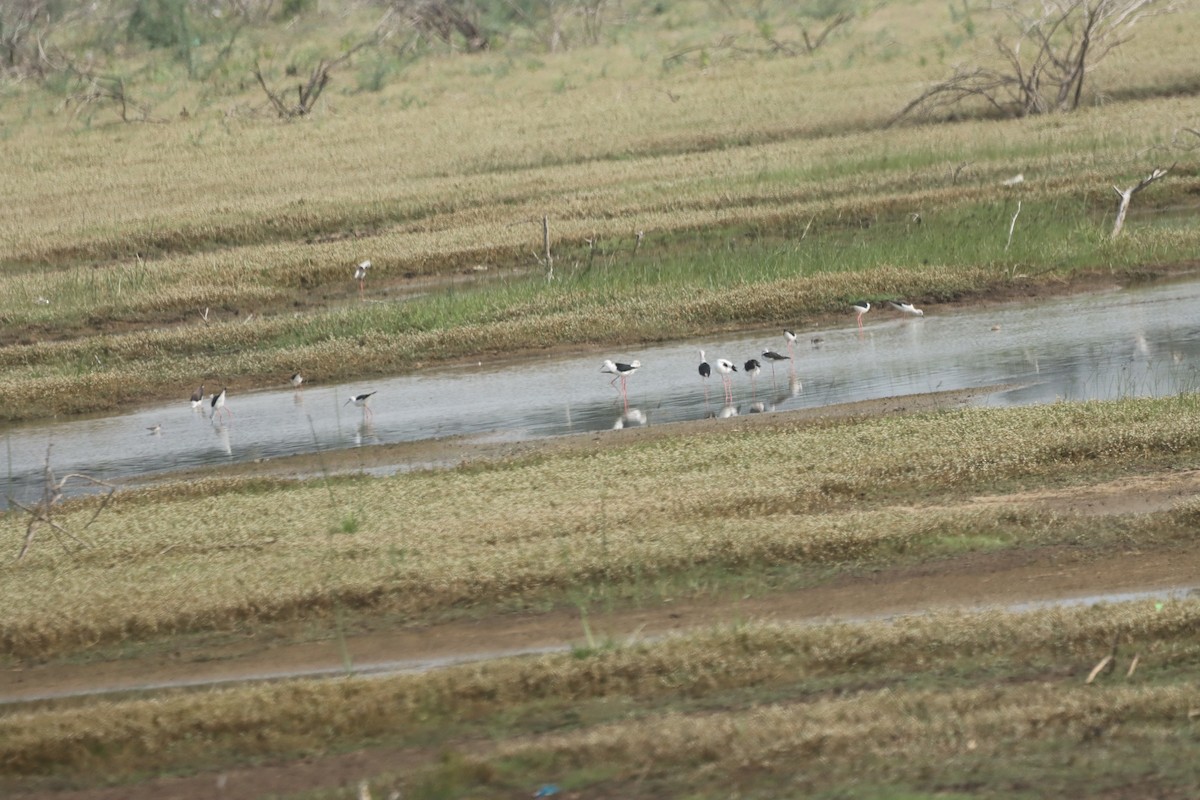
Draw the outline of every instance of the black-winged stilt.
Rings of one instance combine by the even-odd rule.
[[[366,275],[372,264],[370,260],[364,260],[357,265],[354,275],[354,279],[358,282],[360,291],[360,300],[362,299]]]
[[[193,409],[199,409],[203,403],[204,397],[204,386],[200,385],[191,395],[190,399],[191,405]]]
[[[701,361],[698,367],[698,372],[700,376],[704,381],[705,400],[707,405],[708,399],[708,387],[707,380],[711,374],[711,367],[706,358],[704,350],[699,350]]]
[[[635,360],[630,363],[615,362],[611,360],[605,360],[600,371],[606,373],[612,374],[615,376],[609,384],[613,386],[618,379],[621,383],[618,389],[627,407],[628,402],[627,393],[627,378],[639,369],[641,365],[640,360]]]
[[[303,383],[304,379],[300,372],[296,372],[291,376],[290,381],[293,387],[299,389]]]
[[[634,373],[641,365],[640,360],[635,360],[630,363],[615,362],[611,360],[605,360],[600,371],[606,373],[612,374],[615,376],[610,383],[612,386],[618,379],[622,380],[623,385],[626,378]]]
[[[368,403],[369,398],[377,392],[373,391],[371,392],[355,395],[348,399],[343,405],[352,404],[363,409],[364,417],[370,417],[374,415],[369,408]]]
[[[216,419],[217,415],[222,412],[227,414],[232,415],[232,411],[225,407],[227,392],[227,387],[223,387],[219,394],[213,394],[211,402],[212,418]]]
[[[791,360],[790,356],[786,356],[769,349],[767,349],[762,352],[762,356],[771,364],[772,370],[772,385],[775,386],[775,362],[786,360]]]
[[[902,300],[888,301],[890,306],[894,309],[908,315],[917,316],[924,316],[923,310],[915,307],[912,303]]]
[[[756,359],[753,358],[746,361],[743,366],[744,373],[751,377],[752,385],[752,400],[756,395],[756,378],[761,370],[761,363]]]
[[[790,353],[792,353],[794,344],[797,338],[795,333],[785,328],[783,332]]]
[[[857,315],[857,322],[860,333],[863,329],[862,317],[871,310],[871,302],[864,300],[861,301],[857,301],[851,305]]]
[[[151,435],[160,435],[161,431],[161,424],[156,424],[148,427],[147,429]]]
[[[732,404],[733,400],[731,374],[738,371],[735,364],[723,358],[716,359],[716,369],[720,373],[724,387],[725,393],[725,400],[727,405]]]

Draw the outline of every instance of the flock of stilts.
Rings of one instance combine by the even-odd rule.
[[[210,408],[210,415],[215,424],[220,414],[233,415],[232,411],[226,407],[227,387],[223,387],[220,392],[211,394],[207,401]],[[377,393],[373,391],[352,396],[343,405],[353,404],[363,410],[364,417],[368,419],[373,415],[368,405],[369,398]],[[202,411],[205,403],[205,385],[200,385],[192,394],[190,398],[191,405],[194,410]],[[290,379],[291,385],[296,389],[300,389],[305,380],[300,372],[294,372]],[[161,432],[161,425],[156,425],[148,428],[153,435]]]
[[[699,376],[705,380],[705,396],[707,402],[708,394],[707,380],[714,370],[721,376],[726,405],[733,403],[731,374],[738,371],[737,365],[722,357],[709,364],[704,350],[699,350],[701,361],[698,367]],[[628,363],[605,360],[600,371],[614,376],[610,382],[619,392],[628,410],[627,379],[642,366],[638,359]],[[227,387],[222,387],[221,392],[211,394],[207,401],[214,424],[221,415],[232,416],[233,412],[226,407]],[[887,304],[896,311],[913,316],[923,316],[925,311],[904,300],[887,300]],[[362,409],[365,419],[373,416],[367,402],[377,392],[373,391],[352,396],[343,405],[353,404]],[[852,304],[860,334],[863,328],[862,317],[872,309],[871,301],[862,300]],[[354,278],[358,283],[361,298],[371,261],[365,259],[356,266]],[[759,375],[763,364],[756,357],[743,362],[742,370],[754,380]],[[201,384],[191,395],[190,400],[193,410],[202,410],[205,403],[205,386]],[[760,354],[774,367],[775,363],[792,360],[792,355],[785,355],[767,348]],[[293,388],[300,389],[305,380],[299,371],[289,378]],[[796,340],[796,334],[790,330],[783,330],[790,354]],[[160,424],[148,428],[153,435],[161,431]]]
[[[697,373],[705,380],[705,397],[707,403],[708,395],[707,381],[715,370],[720,376],[723,384],[725,405],[731,405],[733,401],[732,374],[739,370],[736,364],[724,358],[718,358],[710,364],[704,350],[700,350],[700,362]],[[618,389],[627,410],[628,408],[627,379],[642,366],[638,359],[627,363],[604,360],[600,372],[615,375],[609,384]],[[793,331],[785,329],[783,332],[790,355],[784,355],[769,348],[761,352],[761,356],[771,364],[773,370],[776,362],[793,360],[793,347],[797,337]],[[904,300],[888,300],[888,305],[895,310],[911,316],[923,316],[925,311]],[[863,329],[862,317],[872,309],[872,302],[864,300],[852,304],[860,333]],[[752,382],[761,371],[762,363],[755,357],[744,362],[742,367],[745,374],[751,375]],[[616,386],[618,379],[621,385]]]
[[[213,393],[208,399],[211,417],[215,423],[221,414],[230,416],[234,413],[226,407],[227,387],[223,387],[219,393]],[[366,276],[372,265],[371,260],[364,260],[355,267],[354,279],[359,284],[360,301],[363,297]],[[345,405],[352,403],[363,410],[364,417],[369,418],[372,414],[367,404],[370,397],[375,394],[375,391],[356,395],[347,400]],[[194,410],[201,411],[205,403],[205,387],[201,384],[192,394],[190,398],[191,405]],[[290,382],[294,388],[300,389],[305,380],[299,371],[291,375]],[[161,425],[155,425],[148,428],[152,435],[161,433]]]

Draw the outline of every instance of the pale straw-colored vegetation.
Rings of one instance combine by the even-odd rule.
[[[1194,667],[1199,654],[1193,634],[1200,610],[1194,600],[1024,612],[943,613],[887,621],[810,626],[743,624],[637,644],[613,643],[598,650],[460,666],[421,675],[316,682],[300,681],[126,700],[80,700],[72,707],[15,711],[0,717],[8,773],[78,775],[103,767],[111,774],[197,763],[211,767],[233,759],[333,752],[364,741],[413,747],[436,770],[438,749],[462,748],[477,766],[451,765],[496,791],[578,772],[612,780],[639,774],[698,788],[708,781],[728,781],[744,769],[795,779],[798,757],[813,781],[929,781],[928,769],[979,772],[1000,759],[1009,769],[995,768],[999,787],[1022,780],[1022,768],[1037,770],[1039,749],[1073,748],[1090,737],[1103,737],[1107,754],[1143,752],[1115,775],[1126,781],[1154,762],[1165,787],[1187,778],[1187,758],[1180,752],[1194,736],[1195,692],[1176,678]],[[371,779],[421,795],[422,770],[410,768]],[[540,716],[550,709],[573,709],[577,722],[560,731],[538,734]],[[1086,680],[1101,655],[1115,652],[1117,668]],[[745,708],[746,691],[775,698]],[[1108,772],[1088,775],[1092,781],[1108,782]],[[487,738],[474,733],[479,722],[488,727]],[[522,767],[506,774],[506,761]],[[1092,764],[1086,747],[1077,756]],[[503,731],[507,741],[488,741]]]
[[[666,591],[724,592],[726,579],[787,563],[800,571],[1058,541],[1103,544],[1127,535],[1161,543],[1187,538],[1196,510],[1190,505],[1112,528],[1094,519],[1000,506],[978,507],[934,500],[1023,479],[1089,475],[1185,460],[1200,452],[1200,406],[1190,396],[1160,400],[1055,405],[1049,408],[962,411],[811,426],[784,423],[761,430],[721,429],[700,437],[672,437],[626,449],[574,452],[444,471],[293,484],[194,482],[120,496],[86,531],[92,547],[70,557],[46,538],[21,562],[4,567],[0,640],[11,658],[75,651],[84,646],[304,618],[327,618],[340,608],[388,611],[414,622],[474,609],[479,613],[579,600],[617,601]],[[18,542],[24,533],[24,517],[12,512],[0,521],[0,540]],[[57,518],[70,531],[91,517],[90,501]]]

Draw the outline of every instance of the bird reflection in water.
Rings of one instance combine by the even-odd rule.
[[[360,446],[370,443],[379,443],[379,438],[376,434],[373,422],[371,418],[366,418],[356,427],[354,439],[356,446]]]
[[[230,433],[229,427],[225,423],[220,421],[216,421],[212,428],[217,437],[218,441],[223,452],[228,456],[232,456]]]
[[[612,427],[613,431],[629,427],[646,425],[646,414],[637,408],[632,408],[627,410],[618,417]]]

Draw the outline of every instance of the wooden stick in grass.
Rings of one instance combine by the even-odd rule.
[[[1150,175],[1144,178],[1136,185],[1122,190],[1114,185],[1114,190],[1121,199],[1114,225],[1110,238],[1115,240],[1122,230],[1128,209],[1133,196],[1154,182],[1166,176],[1175,165],[1169,168],[1155,168]]]

